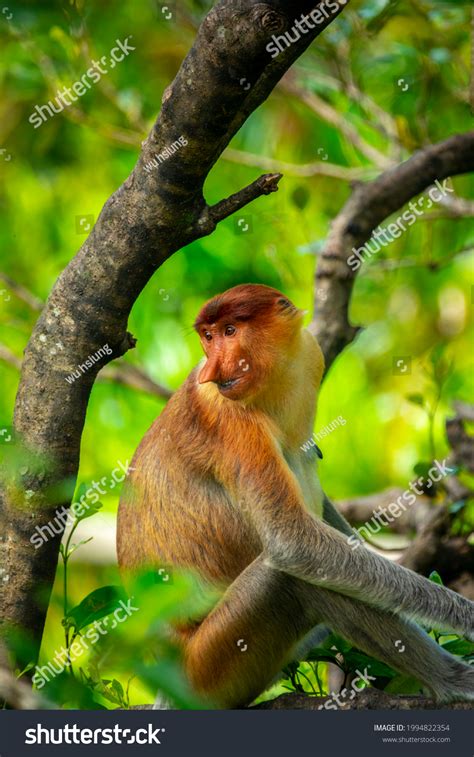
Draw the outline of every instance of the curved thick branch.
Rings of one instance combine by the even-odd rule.
[[[318,263],[315,282],[315,310],[310,329],[317,336],[324,354],[328,368],[339,353],[355,336],[357,329],[349,323],[348,314],[349,303],[356,272],[348,263],[350,257],[369,240],[373,232],[379,224],[435,182],[474,170],[474,132],[454,136],[444,141],[421,150],[405,162],[384,172],[374,181],[356,186],[352,195],[331,225],[331,229]]]

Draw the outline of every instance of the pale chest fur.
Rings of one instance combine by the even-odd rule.
[[[302,446],[312,436],[316,411],[317,393],[321,380],[324,367],[321,351],[311,334],[304,329],[300,335],[303,342],[299,360],[289,364],[288,368],[281,376],[281,384],[278,388],[280,401],[269,403],[264,410],[279,430],[279,441],[283,455],[300,485],[308,510],[320,517],[322,513],[323,495],[317,472],[317,458],[312,449],[310,453],[303,451]]]

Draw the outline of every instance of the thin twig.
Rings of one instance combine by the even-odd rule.
[[[221,156],[228,161],[242,165],[261,168],[261,169],[299,177],[326,176],[347,181],[361,180],[367,178],[374,174],[374,170],[363,167],[358,167],[354,168],[341,166],[323,161],[316,161],[299,165],[232,148],[227,148]]]
[[[308,91],[298,85],[296,82],[295,76],[291,73],[287,73],[280,84],[281,88],[293,95],[308,106],[312,111],[325,121],[339,130],[352,145],[376,166],[380,169],[386,169],[393,164],[392,160],[386,156],[363,139],[355,128],[346,120],[345,115],[340,113],[334,108],[316,94]]]
[[[97,378],[98,382],[113,382],[134,389],[146,392],[162,399],[169,399],[172,393],[169,389],[151,379],[146,373],[136,366],[123,362],[117,361],[114,364],[104,367],[100,372]],[[7,347],[0,342],[0,361],[9,364],[17,370],[21,370],[22,361]]]
[[[17,370],[21,370],[22,360],[16,356],[4,345],[0,343],[0,360],[13,366]]]
[[[242,189],[212,206],[206,206],[198,223],[202,230],[207,233],[215,228],[216,224],[238,211],[254,200],[263,195],[267,195],[278,190],[278,184],[283,175],[279,173],[263,174],[256,180]]]
[[[31,308],[39,313],[43,308],[43,302],[22,285],[13,280],[10,276],[1,271],[0,272],[0,280],[5,282],[7,286],[14,294]]]

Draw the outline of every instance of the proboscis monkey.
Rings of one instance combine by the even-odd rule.
[[[123,570],[166,565],[194,569],[205,582],[222,589],[222,597],[206,618],[190,620],[188,627],[180,631],[185,669],[193,688],[213,707],[237,707],[251,702],[291,659],[298,659],[298,651],[319,624],[325,624],[362,650],[419,679],[439,702],[474,698],[474,670],[441,649],[415,622],[474,638],[474,604],[458,594],[381,557],[362,546],[353,550],[354,532],[324,496],[317,476],[315,454],[302,452],[301,446],[313,432],[316,398],[325,365],[318,342],[302,325],[303,313],[280,292],[267,286],[246,284],[217,295],[203,306],[194,324],[206,356],[171,399],[139,445],[120,505],[118,523],[118,556]]]

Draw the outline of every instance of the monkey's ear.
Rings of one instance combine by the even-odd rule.
[[[299,310],[290,300],[284,297],[279,297],[276,302],[279,312],[284,314],[295,315],[304,312]]]
[[[279,314],[300,320],[307,312],[299,309],[288,299],[284,297],[280,297],[276,300],[276,304]]]
[[[280,297],[277,301],[277,305],[279,306],[282,311],[289,309],[294,309],[295,307],[291,302],[291,301],[286,298],[282,297]]]

